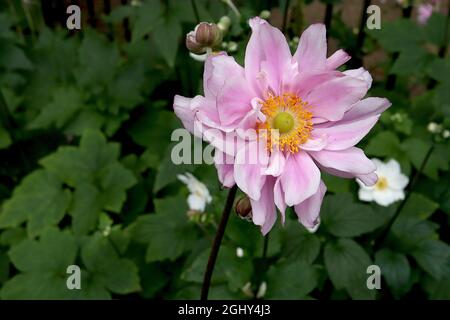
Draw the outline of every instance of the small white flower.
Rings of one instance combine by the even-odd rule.
[[[443,138],[447,139],[448,138],[450,137],[450,131],[448,130],[444,130],[442,134]]]
[[[374,186],[366,187],[358,178],[357,181],[360,186],[358,195],[360,200],[369,202],[373,201],[382,206],[388,206],[396,201],[404,199],[405,196],[404,189],[407,185],[409,181],[408,177],[401,173],[401,169],[399,163],[393,159],[385,163],[377,159],[372,159],[378,169],[374,172],[378,175],[378,182]]]
[[[212,201],[212,198],[207,187],[196,178],[190,173],[186,172],[185,174],[181,175],[181,174],[176,177],[187,186],[189,190],[190,194],[187,200],[190,210],[201,211],[199,212],[204,212],[206,205]]]
[[[260,299],[264,297],[266,293],[267,289],[267,283],[264,281],[263,281],[260,286],[257,293],[256,298]]]
[[[244,255],[244,250],[240,247],[239,246],[236,250],[236,256],[240,258],[242,258]]]

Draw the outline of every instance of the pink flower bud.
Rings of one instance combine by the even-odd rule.
[[[222,33],[218,26],[213,23],[202,22],[197,25],[195,29],[187,34],[186,39],[186,48],[193,53],[198,54],[206,52],[206,48],[212,48],[219,45],[222,40]]]

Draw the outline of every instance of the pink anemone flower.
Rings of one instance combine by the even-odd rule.
[[[213,145],[215,149],[215,163],[221,183],[227,188],[236,184],[249,197],[252,208],[252,221],[261,228],[264,235],[270,231],[277,219],[277,207],[284,224],[286,207],[293,207],[300,223],[313,233],[320,223],[319,214],[326,187],[321,178],[321,170],[343,178],[357,178],[369,187],[377,182],[374,163],[366,157],[363,151],[355,146],[370,130],[390,104],[387,99],[372,97],[363,99],[372,83],[371,75],[363,68],[348,70],[343,72],[336,70],[351,58],[345,51],[339,50],[327,58],[326,30],[323,24],[310,25],[301,36],[296,53],[292,55],[283,33],[261,18],[254,18],[249,21],[252,32],[245,54],[245,67],[240,66],[233,58],[223,53],[212,54],[206,59],[203,80],[204,96],[199,95],[193,98],[174,96],[174,111],[189,131]],[[257,132],[253,138],[240,135],[240,130],[250,130]],[[255,163],[247,161],[248,156],[258,153],[262,154]]]

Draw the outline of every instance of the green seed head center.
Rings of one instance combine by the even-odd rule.
[[[294,126],[294,119],[292,115],[290,113],[286,112],[279,112],[281,113],[277,114],[273,121],[273,126],[274,128],[279,130],[279,133],[283,134],[289,132]]]

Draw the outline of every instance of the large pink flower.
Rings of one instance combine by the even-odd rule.
[[[253,17],[250,22],[252,34],[246,49],[244,68],[224,53],[210,55],[205,64],[203,84],[205,95],[192,98],[174,96],[174,111],[188,130],[215,146],[215,158],[219,179],[224,186],[230,187],[235,184],[250,197],[253,222],[261,227],[264,235],[272,228],[277,218],[277,207],[284,223],[286,207],[293,207],[301,223],[311,231],[317,230],[319,222],[319,212],[326,189],[319,168],[331,174],[346,178],[357,178],[369,186],[377,182],[376,167],[356,145],[376,123],[381,113],[391,105],[387,99],[371,97],[363,99],[371,85],[372,80],[370,74],[362,68],[342,72],[335,70],[351,58],[342,49],[327,58],[326,30],[323,24],[312,24],[302,35],[297,49],[293,57],[282,33],[262,19]],[[246,129],[256,129],[256,138],[250,138],[239,134],[229,135]],[[247,161],[248,157],[259,152],[263,154],[256,163]],[[270,134],[275,129],[277,134]]]

